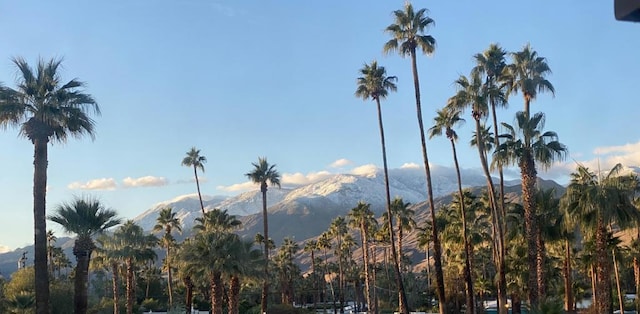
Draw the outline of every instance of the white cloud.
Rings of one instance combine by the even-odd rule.
[[[334,168],[340,168],[351,165],[354,163],[352,161],[344,158],[340,158],[342,159],[339,159],[330,164],[329,167]]]
[[[227,186],[217,186],[217,189],[220,190],[228,192],[242,192],[257,188],[257,184],[254,183],[250,181],[246,181],[246,182],[234,184]]]
[[[286,173],[282,175],[281,183],[284,185],[304,185],[314,183],[328,178],[335,175],[327,171],[320,171],[318,172],[312,172],[305,175],[301,173],[296,173],[290,174]]]
[[[66,186],[70,189],[75,190],[79,189],[80,190],[114,190],[116,187],[116,181],[112,178],[102,178],[98,179],[90,180],[86,182],[73,182]]]
[[[352,169],[350,173],[356,175],[368,175],[375,174],[378,169],[377,165],[371,164],[366,164]]]
[[[621,153],[626,154],[640,152],[640,141],[636,143],[628,143],[624,145],[614,146],[598,147],[593,150],[594,154],[601,155],[606,155],[616,153]]]
[[[10,247],[4,245],[0,245],[0,254],[3,253],[4,253],[8,252],[12,250]]]
[[[405,163],[399,168],[404,169],[417,169],[421,168],[421,166],[415,163],[411,162],[409,163]]]
[[[162,177],[146,176],[142,176],[144,177],[134,178],[128,177],[122,180],[123,186],[126,187],[154,187],[163,186],[168,184],[168,180],[166,178]]]

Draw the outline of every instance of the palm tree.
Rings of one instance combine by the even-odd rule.
[[[73,249],[73,253],[77,261],[75,274],[74,313],[87,313],[88,281],[88,275],[89,263],[92,253],[96,247],[92,237],[120,223],[120,219],[116,218],[117,213],[113,210],[106,208],[101,202],[96,199],[87,197],[85,198],[75,198],[72,202],[59,204],[56,208],[54,214],[48,219],[61,225],[65,232],[77,235]]]
[[[123,259],[119,251],[121,244],[116,242],[112,235],[109,235],[105,233],[96,239],[98,246],[96,249],[96,256],[92,260],[91,267],[100,269],[103,268],[108,268],[112,274],[112,288],[114,309],[112,313],[120,313],[120,297],[119,293],[120,277],[120,269],[122,265]]]
[[[171,259],[171,249],[175,244],[175,240],[172,235],[173,230],[177,230],[180,234],[182,231],[181,224],[174,211],[173,212],[171,207],[166,207],[161,210],[157,219],[156,220],[156,224],[153,228],[154,232],[164,231],[164,234],[160,240],[166,251],[165,262],[165,266],[167,270],[167,286],[169,298],[169,303],[170,307],[173,306],[173,291],[172,287],[173,281]]]
[[[387,76],[385,68],[381,66],[380,67],[375,60],[368,64],[364,64],[364,66],[360,71],[362,76],[357,78],[357,88],[355,94],[356,97],[361,98],[366,101],[370,99],[376,102],[382,150],[383,166],[385,181],[386,205],[388,220],[388,224],[391,241],[392,253],[394,261],[396,281],[399,291],[399,301],[400,313],[408,314],[407,301],[400,272],[400,264],[398,255],[394,243],[390,193],[389,188],[389,182],[384,131],[381,107],[381,99],[385,99],[389,91],[397,91],[395,83],[398,79],[394,76]]]
[[[343,245],[344,239],[348,233],[347,224],[345,218],[341,216],[337,216],[331,223],[328,231],[328,235],[336,239],[337,243],[334,247],[338,262],[338,279],[339,293],[338,297],[340,303],[341,313],[343,312],[344,304],[344,254]]]
[[[408,207],[412,204],[408,202],[405,203],[401,197],[395,197],[391,204],[391,208],[393,215],[396,219],[398,225],[397,232],[397,246],[398,254],[401,260],[404,258],[403,247],[403,243],[405,232],[410,232],[416,227],[416,223],[413,217],[415,215],[415,211]]]
[[[228,232],[240,227],[242,223],[237,219],[235,215],[229,215],[227,210],[222,210],[215,208],[208,212],[202,217],[197,218],[194,220],[198,223],[192,228],[198,232]]]
[[[234,237],[232,243],[228,247],[227,253],[229,257],[227,261],[223,266],[223,272],[229,276],[230,281],[228,295],[228,314],[239,314],[240,282],[240,278],[252,278],[257,276],[258,263],[261,263],[262,253],[257,249],[253,249],[253,241],[242,241],[238,238]]]
[[[611,233],[611,226],[615,224],[621,227],[627,227],[637,222],[640,217],[640,212],[632,203],[633,195],[638,184],[638,180],[635,176],[622,174],[622,164],[616,164],[606,175],[596,174],[583,165],[578,165],[576,172],[571,174],[571,180],[566,192],[562,199],[562,204],[568,213],[574,217],[578,217],[583,232],[595,235],[595,287],[594,291],[595,297],[595,308],[598,313],[611,313],[612,309],[611,294],[611,260],[608,255],[609,249],[609,240]]]
[[[507,66],[504,80],[507,84],[509,94],[521,92],[524,99],[524,112],[526,116],[530,116],[530,102],[536,99],[538,93],[547,92],[555,93],[555,89],[551,82],[546,79],[547,75],[552,73],[545,57],[540,57],[536,51],[532,49],[528,43],[521,51],[517,52],[511,53],[512,59],[512,63]]]
[[[53,278],[54,274],[54,268],[53,257],[55,245],[57,238],[52,230],[48,230],[47,233],[47,251],[48,269],[50,278]]]
[[[34,218],[34,250],[36,308],[36,314],[49,314],[49,284],[47,267],[46,210],[47,169],[48,161],[48,143],[65,143],[70,136],[80,138],[85,134],[93,138],[95,122],[90,117],[90,112],[99,116],[100,110],[92,96],[83,92],[84,83],[76,79],[63,83],[59,71],[61,60],[52,59],[47,62],[39,60],[36,71],[22,58],[14,58],[13,62],[21,74],[16,89],[0,87],[0,127],[14,126],[20,128],[19,134],[31,141],[34,146],[33,206]]]
[[[494,247],[498,258],[496,262],[499,274],[500,274],[504,274],[504,241],[503,230],[497,203],[495,198],[496,194],[487,159],[487,153],[488,149],[487,145],[491,143],[485,141],[490,137],[483,125],[481,121],[487,117],[488,111],[488,99],[495,99],[495,103],[501,103],[506,101],[505,97],[501,90],[495,89],[490,89],[484,85],[480,73],[476,71],[472,71],[470,79],[464,76],[460,76],[455,82],[458,92],[448,100],[448,106],[454,109],[462,109],[471,108],[473,118],[475,122],[476,146],[477,147],[481,164],[487,183],[491,212],[493,229],[496,236],[494,240]],[[506,282],[502,275],[498,279],[500,289],[499,300],[499,309],[503,314],[506,309]]]
[[[268,270],[269,258],[268,240],[269,242],[268,230],[267,195],[268,184],[274,185],[280,187],[280,175],[276,168],[276,164],[270,165],[265,157],[259,158],[257,163],[252,163],[253,169],[249,172],[245,174],[252,182],[260,185],[260,190],[262,194],[263,215],[264,247],[264,254],[265,258],[264,265],[264,278],[261,299],[261,312],[266,314],[268,305],[269,281],[268,283],[269,274]]]
[[[356,207],[352,208],[348,215],[349,225],[359,230],[361,238],[365,279],[365,300],[370,313],[377,313],[377,304],[374,303],[371,294],[371,282],[369,266],[369,249],[368,245],[369,239],[369,231],[372,225],[376,224],[374,213],[370,208],[370,204],[359,202]]]
[[[390,34],[393,38],[386,42],[383,49],[384,53],[397,52],[403,57],[409,56],[411,60],[416,106],[417,117],[420,134],[422,152],[427,184],[427,193],[429,200],[429,208],[432,221],[432,225],[435,225],[435,205],[433,199],[433,193],[430,168],[425,137],[422,115],[420,88],[417,66],[416,54],[419,49],[425,54],[430,55],[435,51],[436,41],[433,36],[424,33],[435,24],[434,20],[427,16],[428,12],[425,8],[415,11],[412,5],[407,1],[403,10],[396,10],[393,12],[394,18],[394,23],[388,26],[385,31]],[[436,289],[439,300],[440,313],[445,314],[447,303],[445,299],[444,279],[441,260],[441,246],[439,241],[437,228],[432,228],[432,235],[434,246],[434,263],[436,274],[437,289]]]
[[[134,282],[135,267],[139,264],[146,264],[146,262],[156,259],[157,255],[153,249],[158,244],[158,239],[153,235],[147,235],[141,227],[131,220],[128,220],[119,228],[115,231],[113,235],[115,255],[121,257],[124,261],[126,269],[126,310],[127,314],[132,314],[135,300],[135,290],[136,286]]]
[[[204,164],[207,160],[205,156],[200,155],[200,150],[193,146],[186,154],[182,161],[182,166],[193,167],[195,180],[202,213],[204,216],[205,211],[201,193],[200,188],[198,176],[198,168],[204,173]]]
[[[318,240],[309,240],[304,243],[303,251],[310,254],[311,262],[311,268],[313,287],[315,291],[313,298],[314,308],[316,308],[317,303],[319,300],[320,293],[319,288],[318,273],[316,265],[315,251],[318,249]]]
[[[445,135],[451,144],[458,185],[458,192],[460,207],[460,215],[462,223],[462,232],[465,257],[464,277],[466,288],[466,305],[468,310],[475,314],[475,307],[473,285],[473,281],[471,275],[471,260],[472,256],[470,251],[464,194],[463,191],[460,171],[455,144],[458,138],[457,134],[453,128],[457,125],[465,122],[460,116],[460,111],[454,108],[446,108],[437,111],[437,115],[434,119],[434,126],[429,129],[429,138],[442,135],[444,130]]]
[[[502,125],[508,132],[499,136],[504,140],[493,154],[494,163],[501,166],[516,164],[520,167],[522,179],[522,195],[524,211],[525,233],[527,244],[529,269],[536,269],[536,275],[529,278],[529,300],[532,306],[537,306],[539,298],[544,298],[539,293],[540,288],[544,286],[544,267],[542,259],[544,253],[537,243],[536,204],[535,194],[537,177],[536,162],[545,169],[549,168],[553,162],[564,159],[567,152],[566,146],[558,141],[557,133],[550,131],[544,132],[545,115],[539,112],[530,118],[523,112],[517,112],[516,117],[516,128],[503,122]]]

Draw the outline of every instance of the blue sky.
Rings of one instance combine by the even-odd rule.
[[[158,202],[195,191],[191,170],[179,164],[187,149],[196,145],[208,159],[202,185],[203,194],[236,194],[251,187],[244,176],[258,156],[266,156],[284,175],[289,184],[313,181],[330,173],[345,172],[362,165],[381,164],[375,105],[353,97],[358,69],[375,58],[390,74],[398,76],[398,89],[383,104],[390,168],[422,162],[420,151],[409,59],[382,55],[382,45],[390,38],[382,30],[392,22],[391,11],[402,8],[404,1],[305,1],[157,0],[88,2],[63,0],[54,2],[25,0],[0,3],[0,29],[4,30],[0,46],[0,81],[13,88],[17,72],[9,58],[20,55],[33,64],[39,58],[64,57],[63,78],[80,78],[100,104],[103,115],[97,118],[97,140],[74,140],[50,147],[48,209],[77,195],[95,195],[129,219]],[[430,125],[435,112],[455,92],[452,83],[460,74],[468,74],[473,64],[472,56],[496,41],[510,52],[528,43],[547,59],[554,73],[549,78],[557,90],[556,96],[541,95],[531,109],[547,113],[546,130],[555,130],[571,152],[569,161],[539,175],[564,180],[577,161],[605,167],[619,160],[628,165],[640,165],[640,139],[638,135],[638,60],[640,24],[614,21],[612,1],[413,1],[415,8],[428,7],[436,25],[429,32],[438,40],[435,55],[418,57],[425,124]],[[0,245],[16,248],[32,242],[32,145],[11,128],[0,133],[0,211],[5,219],[0,224]],[[467,124],[459,130],[461,167],[478,168],[477,152],[467,145],[474,124],[466,113]],[[452,167],[449,145],[443,138],[427,142],[432,164]],[[509,109],[498,112],[502,120],[511,123],[515,112],[523,107],[520,95],[512,97]]]

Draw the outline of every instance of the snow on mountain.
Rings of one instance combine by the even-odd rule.
[[[155,226],[157,217],[162,209],[170,206],[176,214],[176,217],[180,220],[183,225],[189,224],[193,224],[194,219],[201,216],[201,211],[199,199],[197,194],[189,194],[185,195],[179,196],[167,201],[160,202],[154,205],[149,209],[132,219],[145,230],[151,230]],[[217,208],[219,204],[228,198],[228,196],[211,196],[203,195],[203,203],[205,210]]]
[[[370,167],[352,173],[336,174],[326,179],[303,186],[287,187],[280,189],[270,187],[267,193],[270,212],[283,211],[294,214],[298,209],[307,213],[309,209],[338,211],[345,213],[360,201],[370,203],[374,211],[379,212],[383,210],[385,205],[384,176],[382,170]],[[389,169],[390,183],[390,193],[392,198],[397,196],[402,197],[405,202],[418,203],[426,200],[426,183],[424,169],[416,166],[394,169]],[[134,219],[138,223],[146,230],[150,230],[154,225],[159,211],[165,207],[172,207],[183,224],[183,229],[190,229],[194,223],[194,219],[200,216],[200,208],[197,195],[186,195],[164,202],[158,203]],[[262,198],[259,190],[254,190],[231,197],[218,196],[214,197],[206,197],[205,204],[206,209],[218,208],[227,210],[230,214],[242,217],[260,213],[262,209]],[[453,192],[457,188],[457,181],[454,169],[446,167],[431,167],[434,198]],[[480,171],[464,170],[462,176],[464,187],[478,186],[486,183]]]

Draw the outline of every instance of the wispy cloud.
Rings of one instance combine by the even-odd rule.
[[[377,165],[371,164],[367,164],[365,165],[360,166],[353,168],[350,172],[351,174],[360,175],[370,175],[375,173],[378,169]]]
[[[405,163],[399,168],[404,169],[418,169],[422,167],[416,163],[411,162],[409,163]]]
[[[147,176],[142,176],[144,177],[134,178],[128,177],[122,180],[123,186],[128,188],[131,187],[153,187],[164,186],[168,184],[168,180],[163,177]]]
[[[0,254],[3,253],[5,253],[11,251],[11,248],[7,246],[3,245],[0,245]]]
[[[116,187],[116,181],[112,178],[102,178],[90,180],[86,182],[73,182],[66,186],[73,190],[114,190]]]
[[[328,166],[331,168],[340,168],[351,165],[354,163],[352,161],[345,158],[342,158],[335,161]]]
[[[177,184],[195,184],[195,179],[193,176],[192,178],[186,179],[181,179],[174,182]],[[203,183],[208,182],[208,178],[203,176],[198,176],[198,179],[199,183]]]

